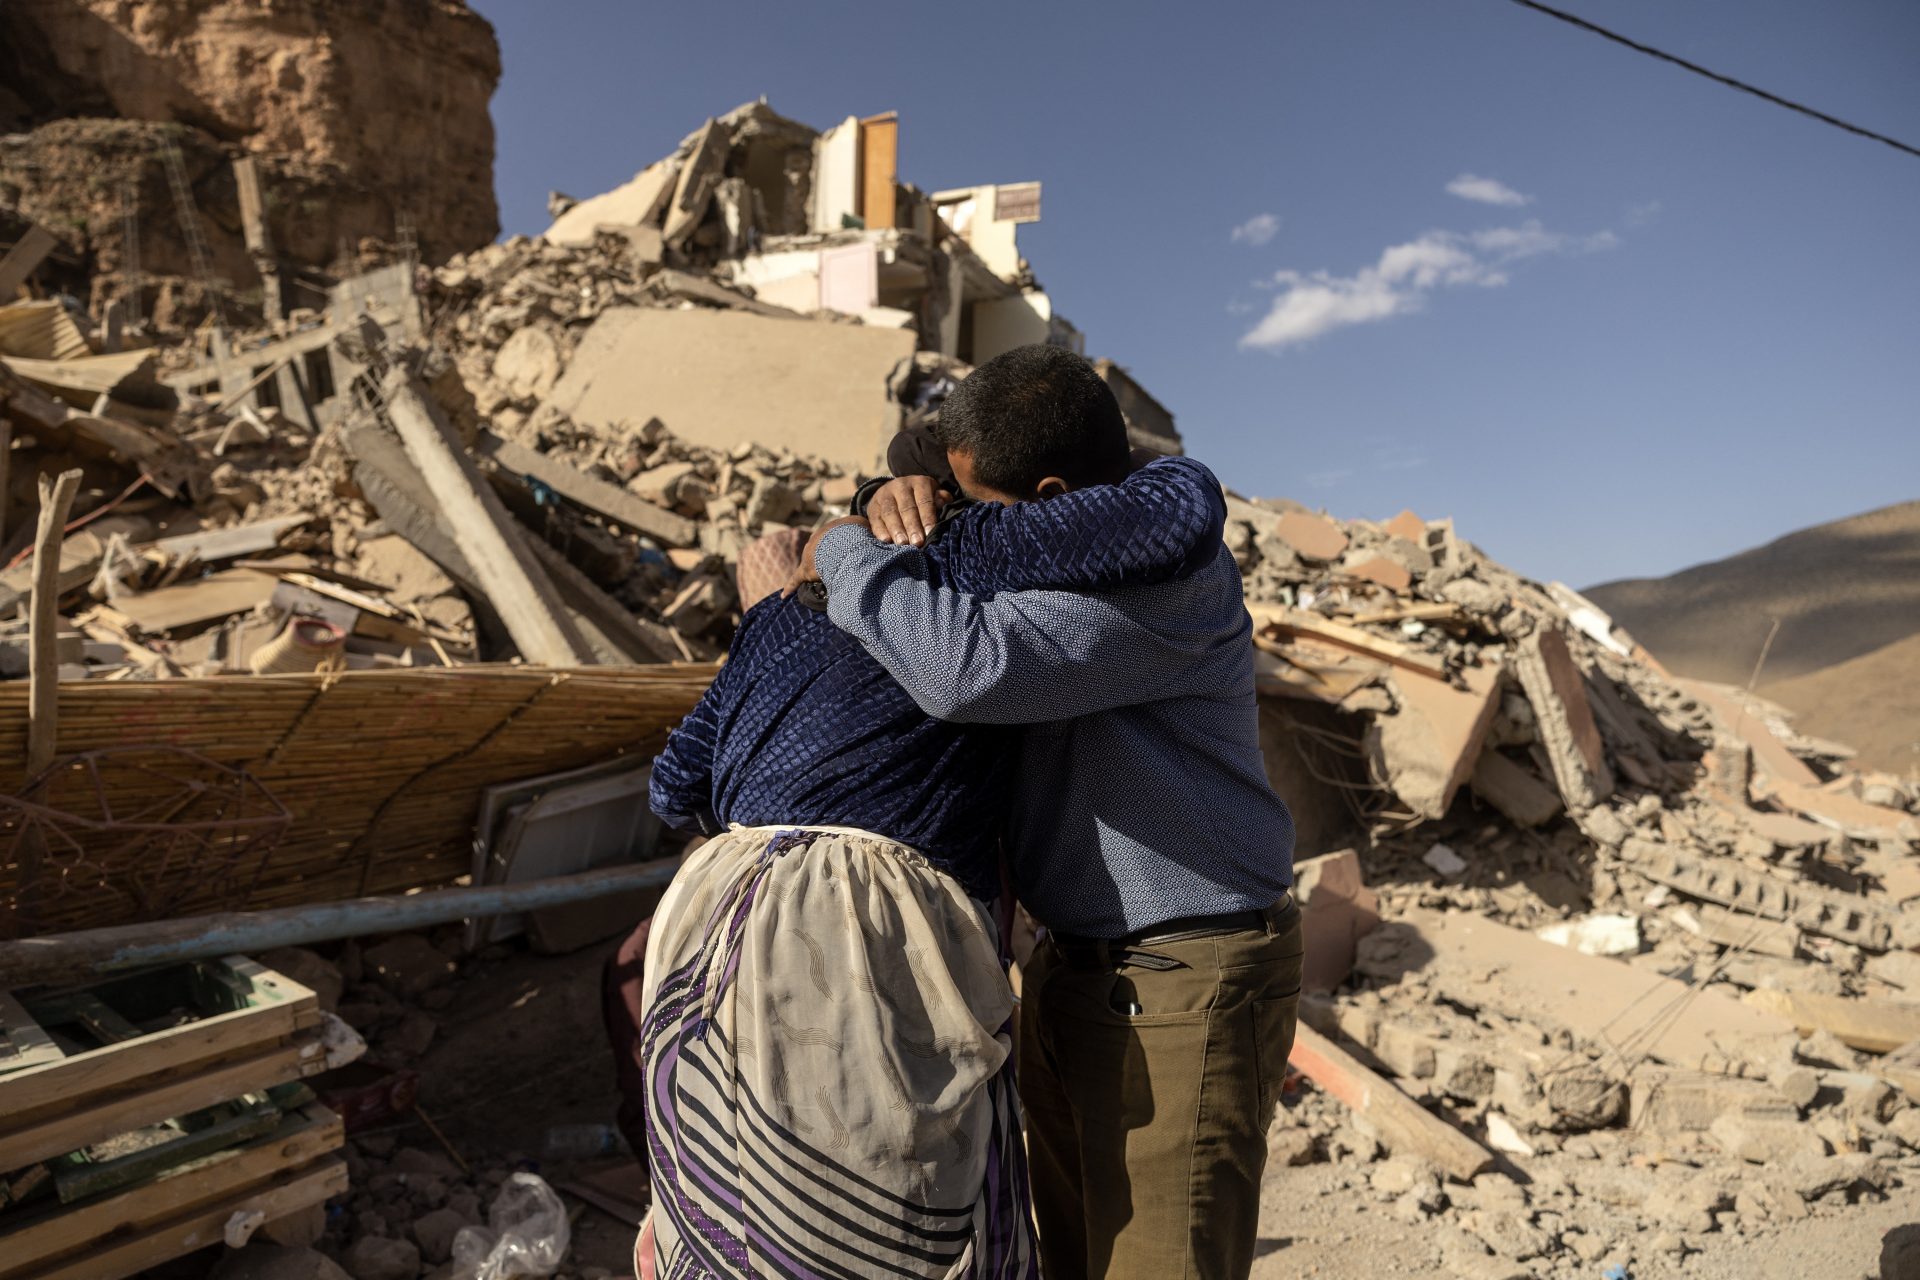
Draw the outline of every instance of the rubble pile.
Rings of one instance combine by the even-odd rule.
[[[1676,1263],[1717,1230],[1752,1233],[1885,1192],[1920,1169],[1920,1112],[1912,1110],[1920,1024],[1913,960],[1920,922],[1906,906],[1920,891],[1920,784],[1848,767],[1845,747],[1795,736],[1782,711],[1732,688],[1674,678],[1577,592],[1521,578],[1458,537],[1448,520],[1337,521],[1294,504],[1231,501],[1228,539],[1247,581],[1264,707],[1282,720],[1266,747],[1289,802],[1330,790],[1347,808],[1358,847],[1299,863],[1309,949],[1303,1022],[1359,1050],[1367,1063],[1474,1135],[1501,1163],[1462,1186],[1440,1166],[1441,1150],[1409,1150],[1353,1112],[1306,1099],[1274,1134],[1277,1160],[1371,1167],[1328,1185],[1370,1193],[1410,1221],[1442,1215],[1459,1229],[1444,1261],[1454,1274],[1585,1274],[1589,1265]],[[1287,772],[1288,736],[1308,770]]]
[[[631,776],[581,778],[615,748],[579,728],[565,753],[548,741],[620,681],[548,696],[565,671],[716,659],[764,581],[742,573],[755,544],[786,550],[849,503],[900,425],[935,420],[942,395],[973,363],[1028,340],[1081,346],[1014,249],[1013,225],[1039,216],[1035,183],[923,194],[889,176],[898,121],[884,115],[814,131],[755,102],[713,119],[619,190],[582,202],[555,195],[553,228],[427,265],[400,250],[253,327],[136,325],[29,232],[0,263],[0,673],[25,678],[36,660],[28,604],[47,564],[62,619],[50,651],[66,685],[221,677],[202,701],[155,700],[110,722],[157,741],[167,706],[212,710],[215,752],[229,721],[275,732],[228,763],[326,800],[357,829],[334,831],[315,813],[237,897],[271,888],[274,906],[486,877],[486,847],[542,751],[553,783],[633,791]],[[1296,815],[1308,946],[1298,1086],[1271,1135],[1275,1166],[1447,1230],[1436,1265],[1461,1276],[1577,1275],[1685,1258],[1718,1231],[1753,1233],[1887,1192],[1920,1171],[1920,869],[1920,783],[1852,768],[1845,747],[1797,736],[1782,712],[1735,689],[1675,678],[1578,593],[1513,574],[1438,520],[1339,521],[1294,503],[1230,498],[1226,542],[1245,576],[1268,770]],[[514,1171],[510,1158],[469,1167],[349,1120],[351,1191],[325,1245],[359,1278],[431,1274]],[[454,971],[502,945],[457,932],[262,959],[313,989],[373,1043],[369,1060],[401,1073],[433,1052]],[[507,663],[526,665],[463,685],[469,720],[433,719],[449,744],[378,738],[370,684],[332,693],[330,674]],[[1178,449],[1171,416],[1117,367],[1102,361],[1138,443]],[[405,777],[323,750],[308,712],[330,706]],[[81,485],[65,531],[34,529],[37,480],[74,469]],[[384,691],[389,710],[425,716],[445,691]],[[231,697],[293,673],[283,705]],[[685,710],[661,693],[632,726]],[[574,948],[609,937],[601,919],[574,928]]]

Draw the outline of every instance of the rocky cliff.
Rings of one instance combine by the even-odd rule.
[[[69,249],[111,274],[123,249],[123,216],[136,192],[142,230],[141,265],[148,274],[186,276],[188,265],[155,143],[171,135],[182,149],[219,274],[241,294],[258,284],[243,248],[229,158],[245,152],[259,156],[277,250],[289,267],[323,267],[367,238],[392,244],[410,219],[421,255],[431,263],[490,242],[499,229],[492,184],[493,132],[487,104],[500,75],[499,48],[489,23],[458,0],[9,0],[0,7],[0,132],[0,196],[62,237]]]

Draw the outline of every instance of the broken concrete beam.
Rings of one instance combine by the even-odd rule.
[[[1920,1038],[1920,1004],[1868,998],[1853,998],[1764,989],[1748,992],[1744,1003],[1787,1019],[1803,1033],[1827,1031],[1849,1047],[1873,1053],[1888,1053]]]
[[[1878,981],[1920,996],[1920,954],[1905,950],[1895,950],[1868,959],[1865,966],[1865,975]]]
[[[565,611],[547,575],[527,547],[523,535],[414,375],[397,368],[382,386],[389,418],[445,517],[453,539],[526,660],[548,666],[588,665],[593,661],[589,647]]]
[[[1625,841],[1621,852],[1639,873],[1693,897],[1769,919],[1787,920],[1802,929],[1876,951],[1887,950],[1894,938],[1894,916],[1865,899],[1806,884],[1791,885],[1767,872],[1742,866],[1724,858],[1703,859],[1658,841],[1635,837]]]
[[[1585,689],[1584,677],[1560,629],[1542,626],[1515,648],[1514,666],[1535,715],[1539,738],[1547,752],[1558,788],[1569,809],[1587,809],[1612,794],[1614,780]]]
[[[1786,1164],[1823,1158],[1829,1153],[1825,1141],[1795,1116],[1783,1119],[1760,1117],[1730,1112],[1715,1119],[1709,1127],[1710,1134],[1727,1154],[1754,1164]]]
[[[1659,1134],[1706,1132],[1721,1115],[1736,1114],[1787,1122],[1799,1119],[1798,1108],[1772,1084],[1740,1077],[1643,1065],[1634,1074],[1629,1086],[1629,1122],[1635,1129]]]
[[[785,307],[763,302],[740,291],[722,286],[708,279],[668,267],[655,273],[647,282],[647,290],[653,296],[664,301],[688,301],[715,307],[740,310],[767,317],[793,319],[803,318],[801,313]]]
[[[1289,1063],[1365,1119],[1376,1129],[1383,1144],[1396,1153],[1418,1154],[1431,1161],[1447,1175],[1465,1183],[1493,1166],[1495,1157],[1466,1134],[1431,1113],[1381,1075],[1368,1068],[1328,1038],[1304,1023],[1298,1025]]]
[[[354,460],[353,479],[379,516],[397,535],[445,573],[472,600],[492,633],[504,631],[448,530],[447,525],[395,437],[374,425],[360,425],[345,431],[343,439]],[[599,662],[609,664],[671,661],[691,656],[674,643],[670,632],[658,624],[633,616],[540,539],[529,535],[525,542],[549,572],[573,621]]]
[[[1759,1061],[1775,1060],[1793,1035],[1792,1023],[1776,1014],[1615,959],[1589,956],[1477,916],[1417,911],[1405,918],[1430,957],[1419,971],[1437,994],[1465,1008],[1483,1008],[1547,1028],[1564,1030],[1592,1044],[1618,1046],[1675,1066],[1697,1069],[1711,1062],[1747,1058],[1764,1049]],[[1686,1015],[1675,1018],[1671,1010],[1683,1007]]]
[[[1675,924],[1705,941],[1721,946],[1772,957],[1791,960],[1797,957],[1801,944],[1801,931],[1789,923],[1734,911],[1712,904],[1704,904],[1675,911],[1671,918]]]
[[[1558,791],[1542,781],[1530,770],[1516,763],[1498,750],[1489,749],[1482,752],[1470,776],[1470,785],[1475,795],[1518,826],[1534,827],[1548,821],[1562,811],[1563,806]]]
[[[673,193],[678,172],[678,161],[667,158],[650,165],[625,184],[599,196],[581,201],[564,210],[543,236],[551,244],[590,244],[601,227],[653,227],[658,223],[662,209]]]
[[[728,130],[710,117],[696,136],[667,207],[663,232],[665,243],[677,249],[691,236],[704,218],[715,187],[723,175],[728,148]]]
[[[1424,818],[1442,818],[1479,758],[1499,704],[1500,668],[1487,664],[1462,670],[1463,690],[1443,681],[1391,672],[1387,676],[1397,696],[1398,710],[1373,717],[1366,730],[1365,747],[1375,772],[1411,811]]]
[[[1351,970],[1357,941],[1379,923],[1377,896],[1365,886],[1356,850],[1344,850],[1295,863],[1294,895],[1301,909],[1305,948],[1302,980],[1305,991],[1331,991],[1343,983]]]
[[[1819,777],[1782,742],[1760,716],[1748,710],[1733,688],[1701,681],[1684,679],[1676,682],[1682,690],[1706,706],[1727,734],[1750,748],[1754,762],[1775,781],[1791,785],[1813,787],[1819,784]]]
[[[694,522],[625,490],[584,473],[562,461],[483,431],[476,444],[476,450],[514,473],[539,481],[557,494],[632,531],[653,538],[667,547],[688,547],[697,541],[698,531]]]
[[[606,593],[566,559],[565,555],[539,538],[531,535],[526,541],[551,576],[574,621],[603,663],[675,662],[688,656],[665,626],[634,614]]]

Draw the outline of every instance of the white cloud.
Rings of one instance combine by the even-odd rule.
[[[1263,246],[1275,238],[1282,222],[1276,214],[1263,212],[1232,229],[1230,236],[1232,243],[1243,243],[1254,246]]]
[[[1469,233],[1435,231],[1383,250],[1376,262],[1349,276],[1281,270],[1271,278],[1278,291],[1265,316],[1239,340],[1242,348],[1278,349],[1309,341],[1333,330],[1380,321],[1421,310],[1431,293],[1443,288],[1463,286],[1500,287],[1509,282],[1508,266],[1540,255],[1596,252],[1616,247],[1619,239],[1610,230],[1584,236],[1549,231],[1534,219],[1515,226],[1491,228]]]
[[[1460,198],[1477,202],[1510,207],[1522,206],[1532,202],[1532,197],[1519,192],[1495,179],[1462,173],[1446,185],[1447,192]]]
[[[1626,212],[1626,224],[1631,227],[1639,227],[1647,225],[1657,220],[1663,211],[1662,202],[1656,199],[1632,206]]]

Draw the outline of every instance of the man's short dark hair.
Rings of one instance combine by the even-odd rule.
[[[1047,476],[1058,476],[1074,486],[1113,482],[1125,476],[1130,453],[1125,421],[1113,393],[1087,360],[1064,348],[1037,344],[1014,348],[980,365],[949,394],[940,410],[937,431],[943,446],[969,454],[978,483],[1008,494],[1025,494]]]

